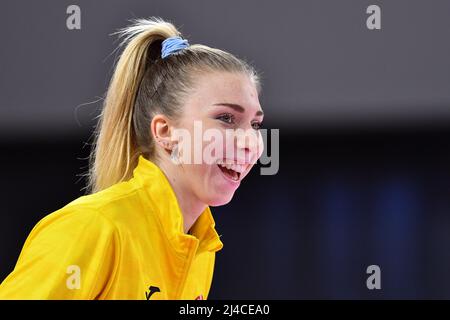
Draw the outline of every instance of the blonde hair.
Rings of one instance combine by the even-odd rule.
[[[194,44],[161,60],[161,44],[166,38],[182,35],[173,24],[155,16],[150,18],[133,20],[131,25],[116,32],[123,40],[118,47],[125,47],[117,63],[107,91],[102,110],[94,132],[94,142],[89,158],[89,166],[87,186],[88,192],[94,193],[131,178],[140,154],[151,161],[155,156],[155,145],[150,132],[150,124],[154,115],[160,113],[176,120],[184,99],[188,95],[194,84],[195,74],[210,71],[243,72],[250,76],[260,93],[261,88],[259,76],[249,64],[229,53],[203,45]]]

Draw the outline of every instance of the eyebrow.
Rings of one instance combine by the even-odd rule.
[[[245,112],[245,108],[238,104],[230,103],[217,103],[212,105],[217,106],[224,106],[229,107],[240,113],[244,113]],[[255,114],[255,116],[263,116],[264,114],[264,112],[260,110],[258,110]]]

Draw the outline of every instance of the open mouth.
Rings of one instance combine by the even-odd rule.
[[[239,181],[242,173],[245,169],[246,168],[242,165],[225,163],[224,161],[219,161],[217,165],[221,171],[222,171],[225,176],[234,181]]]

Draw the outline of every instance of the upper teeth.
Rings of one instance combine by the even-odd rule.
[[[241,173],[245,171],[245,166],[243,165],[232,163],[226,163],[222,160],[220,160],[217,162],[219,166],[225,167],[228,169],[229,169],[233,170],[239,173]]]

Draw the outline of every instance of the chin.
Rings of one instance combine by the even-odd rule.
[[[210,197],[209,201],[207,202],[209,206],[220,206],[228,204],[232,199],[234,194],[235,193],[233,193],[229,195],[225,195],[221,194],[214,197]]]

